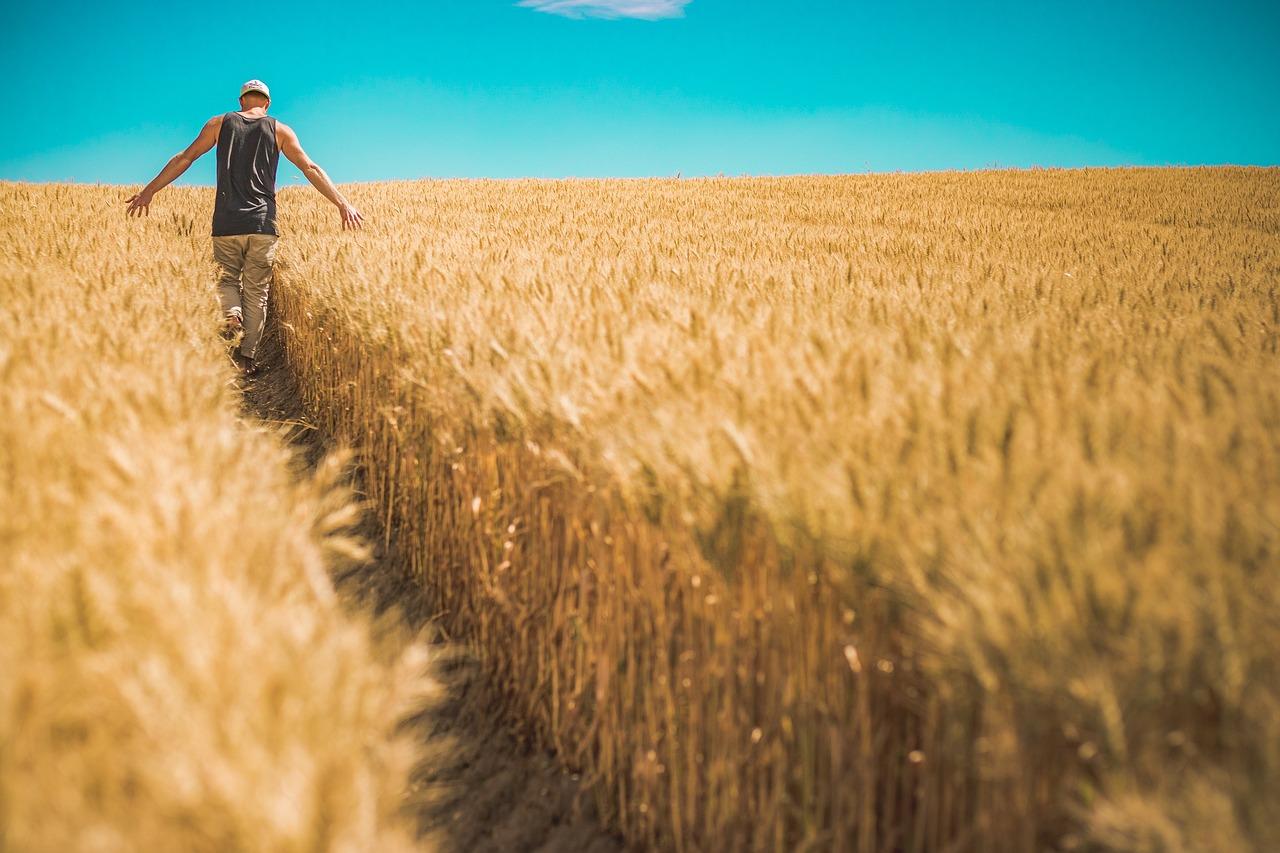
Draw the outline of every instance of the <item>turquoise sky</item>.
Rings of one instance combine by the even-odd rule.
[[[144,183],[214,114],[235,109],[239,83],[258,76],[273,87],[272,113],[294,126],[310,154],[340,182],[430,176],[600,176],[824,173],[1045,165],[1280,163],[1280,3],[1076,2],[979,3],[725,0],[421,0],[417,2],[211,4],[6,2],[0,8],[0,66],[7,91],[4,134],[0,134],[0,178]],[[213,157],[205,157],[187,175],[189,183],[212,183]],[[281,183],[299,180],[296,170],[282,164]]]

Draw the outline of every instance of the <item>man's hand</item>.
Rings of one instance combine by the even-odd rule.
[[[339,205],[339,210],[342,221],[343,230],[357,230],[361,228],[364,220],[363,217],[357,209],[349,203],[344,203]]]
[[[153,194],[144,191],[134,195],[126,201],[128,205],[126,212],[129,217],[146,215],[149,216],[149,206],[152,200]]]

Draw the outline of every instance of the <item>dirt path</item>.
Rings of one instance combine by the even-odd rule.
[[[493,696],[475,659],[451,651],[435,674],[446,686],[447,699],[440,705],[422,711],[404,723],[425,744],[427,757],[412,779],[414,810],[420,836],[445,853],[516,853],[520,851],[610,853],[624,849],[620,840],[599,826],[589,798],[574,777],[562,771],[549,756],[525,751],[491,711]],[[259,350],[264,370],[255,378],[243,382],[246,414],[286,429],[286,439],[298,449],[299,465],[306,469],[315,465],[328,449],[328,439],[307,421],[292,376],[283,363],[275,330],[271,324]],[[396,607],[414,630],[426,625],[431,615],[419,587],[396,558],[394,540],[388,549],[376,520],[368,517],[364,533],[379,550],[372,565],[336,579],[340,592],[371,603],[379,612]],[[359,492],[359,471],[353,483]]]

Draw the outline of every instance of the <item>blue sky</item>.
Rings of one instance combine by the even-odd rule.
[[[235,108],[239,83],[258,76],[273,87],[272,113],[296,128],[307,151],[339,182],[436,176],[601,176],[824,173],[1045,165],[1280,163],[1280,4],[1259,2],[864,2],[860,0],[420,0],[416,2],[212,4],[5,2],[0,7],[0,68],[8,93],[0,152],[0,179],[143,183],[191,139],[208,116]],[[194,165],[185,183],[212,183],[212,156]],[[300,179],[282,163],[282,184]]]

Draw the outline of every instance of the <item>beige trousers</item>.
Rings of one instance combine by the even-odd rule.
[[[240,354],[249,358],[254,358],[265,324],[269,289],[271,285],[277,238],[272,235],[251,234],[213,237],[213,258],[220,269],[218,284],[220,306],[224,316],[237,316],[241,320],[245,332],[240,345]]]

